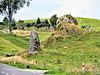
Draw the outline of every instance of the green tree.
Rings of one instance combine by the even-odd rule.
[[[3,24],[6,25],[8,25],[8,18],[6,16],[3,20]]]
[[[0,14],[4,14],[8,19],[10,23],[12,20],[13,15],[18,12],[16,11],[20,9],[21,9],[26,3],[28,7],[29,5],[31,0],[0,0]],[[9,33],[12,34],[12,28],[11,30],[12,26],[10,24],[9,27]]]
[[[51,16],[50,20],[51,26],[55,27],[56,26],[56,22],[58,18],[56,14],[52,16]]]
[[[44,22],[47,24],[49,24],[48,20],[46,19]]]
[[[50,28],[50,25],[47,19],[43,22],[45,22],[48,28]]]
[[[42,23],[41,22],[39,17],[36,22],[38,24]]]

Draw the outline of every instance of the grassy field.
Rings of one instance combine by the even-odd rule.
[[[0,34],[0,56],[3,56],[1,55],[5,56],[7,54],[12,54],[12,55],[16,53],[17,52],[21,51],[26,50],[28,49],[29,39],[27,39],[27,38],[15,35],[4,34]]]
[[[94,30],[96,31],[89,32],[84,36],[81,35],[71,36],[65,39],[66,40],[60,39],[56,40],[56,42],[54,44],[50,43],[43,44],[41,45],[42,50],[40,50],[38,54],[26,58],[27,60],[41,63],[43,65],[45,64],[45,68],[44,66],[37,65],[33,66],[33,69],[41,69],[46,68],[44,69],[54,70],[48,73],[58,74],[56,75],[64,74],[68,73],[69,75],[72,75],[72,73],[79,72],[80,72],[79,75],[81,75],[80,74],[82,70],[82,64],[84,61],[85,65],[85,71],[93,72],[94,71],[98,72],[100,68],[100,36],[100,20],[84,18],[81,18],[77,17],[78,22],[80,27],[83,25],[85,26],[89,26],[96,29]],[[29,38],[25,37],[18,36],[14,35],[4,34],[0,34],[0,54],[1,56],[7,54],[11,52],[11,54],[16,54],[14,53],[18,52],[22,50],[28,50]],[[40,33],[38,31],[39,37],[41,42],[48,38],[52,33],[48,32],[44,32]],[[69,74],[69,72],[73,72],[70,74]],[[5,49],[5,45],[7,45],[6,47]],[[43,49],[42,47],[43,45],[44,47]],[[86,73],[86,75],[90,75],[88,74]],[[78,75],[78,74],[79,73],[75,74]],[[16,66],[19,67],[21,66]],[[7,51],[8,49],[8,53]],[[6,43],[3,43],[4,42]]]
[[[0,34],[0,56],[5,56],[7,54],[12,54],[12,55],[16,53],[17,52],[25,50],[25,51],[28,50],[29,46],[29,37],[28,35],[26,39],[26,35],[25,37],[23,36],[14,35],[4,34]],[[40,32],[42,33],[38,32],[39,37],[40,41],[43,41],[48,38],[51,34],[50,32],[46,33],[48,32]],[[27,34],[30,35],[30,33]],[[20,35],[20,34],[19,33],[19,35]]]
[[[34,19],[32,20],[24,20],[25,23],[30,23],[38,21],[36,20],[38,19]],[[42,21],[46,19],[49,21],[49,18],[44,18],[42,19],[40,20]]]

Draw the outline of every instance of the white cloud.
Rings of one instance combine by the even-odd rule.
[[[48,1],[52,2],[55,2],[59,4],[59,2],[60,4],[62,0],[37,0],[37,1],[45,3],[46,2],[50,2]]]
[[[94,0],[61,0],[61,5],[63,5],[59,8],[58,8],[52,12],[51,11],[48,15],[49,17],[53,15],[54,14],[58,14],[56,15],[60,16],[68,14],[72,14],[74,16],[91,16],[91,12],[94,11],[96,3],[96,1]]]

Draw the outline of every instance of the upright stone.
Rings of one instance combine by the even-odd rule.
[[[32,29],[30,36],[29,47],[29,52],[28,50],[29,54],[29,55],[33,55],[39,51],[40,47],[40,42],[39,37],[36,31]]]

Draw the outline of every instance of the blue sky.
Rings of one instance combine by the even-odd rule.
[[[58,17],[68,14],[70,14],[75,17],[82,17],[91,18],[100,19],[100,0],[32,0],[32,1],[29,7],[25,6],[19,10],[18,10],[17,14],[14,15],[13,18],[18,21],[19,19],[23,20],[36,19],[39,17],[42,18],[50,18],[53,14],[57,14]],[[0,21],[2,21],[4,16],[0,16]]]

